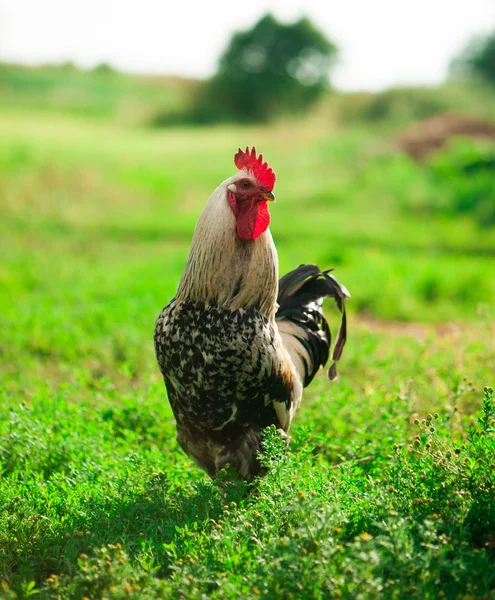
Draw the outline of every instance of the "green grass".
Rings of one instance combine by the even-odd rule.
[[[0,597],[58,598],[455,598],[488,597],[495,589],[495,449],[492,394],[482,386],[494,385],[495,361],[493,319],[495,229],[481,227],[471,214],[426,213],[424,207],[438,190],[427,169],[397,155],[384,154],[388,141],[365,129],[333,130],[320,125],[280,124],[264,130],[233,127],[150,131],[76,117],[23,112],[8,106],[0,116],[0,388]],[[271,225],[283,272],[306,261],[337,267],[337,276],[351,289],[349,339],[340,367],[340,380],[331,386],[321,374],[308,390],[293,429],[290,453],[281,453],[277,437],[269,432],[266,442],[270,473],[252,489],[232,480],[221,488],[196,469],[175,443],[175,427],[152,351],[154,318],[175,291],[198,214],[215,185],[233,173],[232,156],[238,145],[254,143],[263,151],[278,175]],[[329,307],[333,327],[339,318]]]
[[[104,68],[87,71],[79,70],[73,65],[48,65],[40,67],[30,67],[13,64],[0,64],[0,108],[7,109],[12,106],[54,114],[66,114],[81,117],[90,117],[106,120],[116,120],[122,122],[146,122],[152,120],[158,112],[162,114],[179,110],[188,102],[191,90],[197,85],[195,81],[184,78],[140,76],[127,74]]]

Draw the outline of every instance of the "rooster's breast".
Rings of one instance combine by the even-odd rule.
[[[214,437],[216,431],[228,437],[234,437],[243,429],[249,426],[264,427],[273,423],[277,424],[277,417],[271,401],[275,400],[290,403],[291,389],[278,377],[274,344],[276,335],[272,324],[255,309],[230,310],[197,302],[172,300],[163,310],[157,321],[155,329],[155,347],[159,366],[164,377],[173,411],[178,422],[186,422]]]

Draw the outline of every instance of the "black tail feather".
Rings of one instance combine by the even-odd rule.
[[[304,364],[305,369],[304,378],[304,386],[309,385],[319,368],[325,365],[328,360],[331,342],[331,335],[329,327],[321,307],[324,298],[333,297],[342,315],[341,323],[332,355],[333,362],[328,372],[330,380],[337,378],[336,363],[341,356],[346,339],[347,331],[345,301],[349,296],[348,291],[330,273],[331,269],[321,272],[317,265],[308,264],[303,265],[283,276],[279,281],[279,291],[277,300],[279,307],[276,316],[277,321],[284,319],[290,321],[301,328],[301,335],[294,335],[304,350],[299,357]]]

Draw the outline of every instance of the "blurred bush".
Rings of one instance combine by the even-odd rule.
[[[455,139],[446,146],[444,150],[434,155],[429,164],[434,184],[443,189],[447,203],[442,207],[452,214],[470,214],[483,226],[495,226],[495,144],[488,142],[483,143],[464,139]]]
[[[94,74],[106,77],[108,76],[117,75],[120,73],[109,64],[104,62],[95,66],[92,70]]]
[[[443,147],[431,153],[426,160],[418,162],[399,154],[378,157],[370,162],[366,170],[367,180],[373,180],[377,173],[386,174],[386,180],[382,186],[385,194],[390,194],[401,211],[406,214],[419,216],[427,222],[432,217],[446,217],[446,222],[459,222],[452,219],[465,216],[483,228],[495,227],[495,144],[493,140],[484,140],[461,137],[450,137]]]
[[[471,84],[451,83],[436,87],[392,88],[376,93],[357,93],[347,94],[334,97],[337,107],[336,111],[338,120],[344,124],[357,123],[364,123],[374,125],[386,124],[395,127],[422,120],[435,115],[452,111],[461,111],[488,118],[495,118],[495,95],[492,90],[481,84]]]
[[[392,88],[372,96],[362,109],[362,118],[367,121],[373,122],[394,121],[404,122],[410,120],[423,119],[430,116],[444,111],[446,107],[446,103],[435,90],[424,88]]]

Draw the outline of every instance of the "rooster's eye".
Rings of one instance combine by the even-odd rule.
[[[250,187],[250,183],[247,181],[241,181],[240,185],[242,189],[246,189]]]

